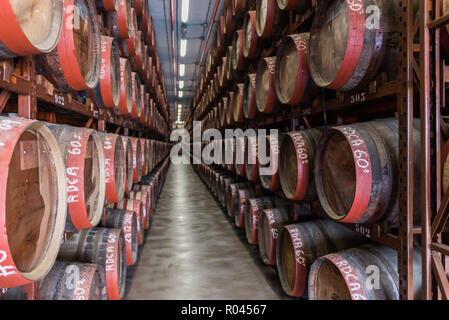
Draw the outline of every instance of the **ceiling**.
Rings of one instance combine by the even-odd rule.
[[[197,67],[200,62],[205,41],[216,4],[219,3],[219,5],[210,37],[207,46],[206,53],[211,45],[215,37],[217,24],[224,9],[226,0],[189,0],[189,14],[187,23],[183,24],[181,20],[182,8],[182,4],[183,0],[149,0],[149,9],[152,16],[156,37],[157,49],[165,79],[165,84],[169,106],[169,111],[172,124],[177,120],[177,108],[178,104],[183,104],[181,121],[185,120],[186,115],[194,96],[195,84],[198,80],[196,77],[197,71]],[[176,70],[176,74],[174,75],[172,47],[171,16],[171,1],[173,4],[174,26],[173,34]],[[185,57],[180,57],[180,45],[182,37],[187,39],[187,52]],[[178,94],[180,89],[174,84],[180,80],[184,80],[183,97],[179,98]],[[185,64],[185,75],[182,77],[179,76],[179,64]],[[202,60],[202,66],[204,65],[206,58],[206,54]]]

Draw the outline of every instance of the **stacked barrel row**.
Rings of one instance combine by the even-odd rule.
[[[397,262],[398,258],[395,250],[372,242],[367,238],[334,221],[326,219],[326,215],[318,202],[295,202],[264,191],[260,186],[219,167],[202,164],[194,166],[197,172],[216,198],[220,206],[224,208],[230,221],[245,234],[249,245],[257,246],[263,263],[267,265],[276,267],[282,288],[289,297],[316,300],[382,300],[399,298]],[[414,273],[416,281],[416,296],[419,297],[421,268],[420,251],[416,250],[414,254]]]
[[[79,1],[63,0],[34,1],[30,0],[19,1],[7,0],[0,5],[0,11],[4,12],[0,28],[5,32],[0,33],[0,60],[23,56],[35,55],[36,71],[45,77],[58,92],[70,93],[82,103],[88,98],[99,107],[112,110],[115,114],[130,118],[164,136],[168,135],[168,117],[166,93],[161,65],[157,54],[154,30],[148,8],[148,1],[140,0],[83,0]]]
[[[351,235],[346,238],[342,225],[366,233],[374,222],[388,232],[397,232],[399,205],[399,127],[397,118],[388,118],[339,126],[324,116],[295,121],[304,125],[264,122],[269,116],[292,111],[291,121],[295,119],[293,108],[314,108],[328,99],[361,92],[397,79],[399,19],[399,1],[334,0],[330,1],[266,0],[254,1],[228,0],[217,31],[215,44],[209,52],[193,104],[193,119],[202,121],[202,130],[234,128],[248,129],[246,136],[201,143],[203,160],[212,166],[200,165],[196,169],[238,227],[245,228],[249,244],[258,245],[263,262],[277,266],[281,284],[286,294],[296,297],[315,299],[395,299],[399,298],[397,254],[394,250]],[[420,175],[419,164],[420,147],[419,125],[414,123],[414,197],[416,201],[414,223],[419,224]],[[369,286],[369,266],[376,266],[381,272],[379,285]],[[306,207],[314,218],[299,218],[294,206]],[[262,124],[264,129],[278,129],[267,136],[258,135],[256,124]],[[416,276],[420,277],[420,253],[415,252]],[[271,210],[285,207],[286,200],[288,210]]]
[[[39,121],[13,117],[0,117],[0,143],[2,150],[0,169],[2,173],[0,181],[2,185],[0,223],[3,227],[0,236],[0,267],[2,271],[0,287],[7,289],[34,283],[39,287],[37,299],[119,299],[123,297],[126,277],[126,267],[136,262],[138,245],[143,243],[143,231],[149,227],[168,167],[169,144],[148,139],[98,132],[91,129],[44,123]]]
[[[326,88],[325,94],[327,98],[336,97],[336,90],[343,92],[367,92],[370,82],[385,83],[397,79],[399,16],[399,0],[376,2],[375,20],[371,10],[373,4],[367,0],[357,0],[349,2],[345,0],[328,1],[296,0],[229,0],[217,30],[216,41],[209,52],[204,70],[193,103],[193,119],[202,121],[204,129],[213,128],[223,128],[248,124],[253,119],[287,110],[292,107],[312,108],[320,100],[321,94],[319,88]],[[312,15],[313,21],[303,23],[300,28],[294,28],[298,21],[306,21]],[[296,13],[299,18],[293,22]]]

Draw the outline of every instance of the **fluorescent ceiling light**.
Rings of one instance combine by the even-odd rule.
[[[183,0],[182,3],[182,11],[181,18],[182,22],[186,23],[188,21],[189,13],[189,0]]]
[[[185,57],[186,56],[187,44],[187,39],[181,39],[181,43],[180,54],[181,57]]]
[[[183,77],[185,74],[185,64],[180,64],[179,73],[180,77]]]
[[[182,98],[183,96],[183,91],[179,91],[179,98]]]
[[[179,88],[182,89],[184,88],[184,81],[182,80],[180,81],[179,82]]]

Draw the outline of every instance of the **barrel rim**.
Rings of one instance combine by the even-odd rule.
[[[9,282],[7,277],[2,283],[2,287],[17,286],[14,283],[20,282],[37,281],[43,278],[51,269],[57,257],[61,244],[60,238],[62,239],[64,232],[67,214],[67,197],[65,177],[65,167],[58,141],[45,123],[35,120],[30,120],[17,118],[13,121],[20,121],[20,125],[14,129],[21,131],[16,136],[11,145],[12,149],[8,151],[8,159],[11,159],[12,154],[21,136],[27,131],[34,131],[39,133],[44,139],[51,150],[50,155],[53,161],[55,169],[55,173],[57,184],[57,205],[54,216],[53,230],[48,237],[48,243],[44,252],[35,266],[32,271],[26,272],[20,271],[14,262],[14,258],[9,249],[9,242],[5,229],[4,238],[8,243],[6,249],[10,256],[15,268],[19,274],[20,279],[13,277],[16,279]],[[7,184],[9,169],[5,169],[4,179],[0,182],[4,187],[5,193]],[[2,206],[5,207],[5,202],[4,200]],[[6,120],[1,117],[0,120]]]
[[[49,34],[51,35],[40,43],[33,43],[26,34],[21,27],[16,14],[13,9],[9,0],[3,3],[2,10],[5,14],[0,21],[2,21],[0,31],[2,40],[0,43],[2,43],[15,54],[24,56],[42,53],[49,53],[55,49],[59,42],[63,26],[63,19],[64,13],[63,1],[52,0],[52,21]]]
[[[309,65],[308,67],[309,60],[308,56],[309,42],[309,33],[300,33],[298,34],[292,34],[285,37],[278,48],[276,55],[275,80],[275,88],[278,100],[283,104],[294,105],[300,103],[306,91],[309,78]],[[289,97],[281,85],[281,65],[285,50],[292,44],[296,48],[297,64],[297,71],[301,67],[301,72],[297,72],[293,92]],[[299,47],[296,42],[302,41],[303,46]]]

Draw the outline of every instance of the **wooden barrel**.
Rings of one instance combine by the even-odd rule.
[[[55,136],[58,141],[63,159],[66,166],[67,202],[68,211],[66,227],[66,232],[89,228],[96,226],[100,221],[105,198],[105,158],[101,139],[97,131],[85,128],[78,128],[62,125],[49,125],[48,126]]]
[[[226,114],[226,124],[229,126],[233,125],[235,123],[234,120],[233,114],[234,98],[234,93],[233,91],[229,91],[227,94],[227,103],[226,107],[227,107],[225,112]]]
[[[249,244],[258,245],[258,225],[261,215],[265,209],[269,209],[277,207],[282,207],[288,205],[288,202],[280,198],[273,196],[267,196],[258,198],[254,197],[248,199],[248,206],[245,212],[244,222],[245,228],[245,233]]]
[[[260,43],[256,28],[257,20],[257,14],[255,10],[252,11],[248,11],[245,15],[243,27],[244,32],[243,47],[243,53],[245,58],[252,59],[259,57],[260,47]]]
[[[223,205],[222,193],[221,193],[223,182],[224,179],[228,177],[229,177],[225,171],[223,171],[219,176],[216,187],[217,190],[216,191],[218,201],[221,207],[225,207]]]
[[[56,261],[51,270],[39,283],[38,292],[38,299],[41,300],[104,300],[107,296],[105,278],[105,274],[101,267],[95,264],[87,263]]]
[[[256,115],[257,111],[256,90],[256,73],[246,74],[244,84],[243,101],[243,105],[244,115],[246,119],[254,119]]]
[[[104,208],[104,209],[101,221],[101,225],[102,227],[119,229],[122,230],[124,236],[126,257],[126,265],[129,266],[133,265],[137,262],[138,252],[138,225],[137,216],[134,211],[129,211],[120,209]]]
[[[38,121],[15,118],[0,117],[0,143],[2,150],[0,157],[0,207],[0,223],[2,227],[0,231],[0,259],[3,272],[0,281],[0,288],[10,288],[41,279],[50,269],[56,258],[64,230],[67,208],[67,198],[65,176],[65,167],[57,141],[47,126]]]
[[[216,42],[217,54],[220,55],[223,53],[224,45],[226,42],[226,37],[224,31],[224,18],[225,17],[221,16],[220,17],[217,28]]]
[[[248,2],[248,0],[232,0],[231,9],[232,7],[232,12],[233,16],[239,16],[243,15],[247,8]]]
[[[125,199],[120,202],[108,205],[108,208],[119,209],[130,211],[133,211],[136,215],[137,221],[138,243],[140,245],[142,245],[144,241],[144,230],[145,222],[146,210],[143,203],[139,200],[131,199]]]
[[[145,71],[147,61],[146,57],[144,41],[144,36],[143,32],[139,30],[138,32],[137,30],[137,45],[135,59],[136,57],[136,63],[138,71]]]
[[[215,71],[215,72],[212,79],[213,81],[213,87],[214,93],[218,99],[221,92],[221,88],[219,84],[218,69],[219,68],[217,65],[217,71]]]
[[[116,11],[108,11],[110,12],[105,12],[103,16],[104,22],[104,28],[106,32],[107,35],[118,40],[120,39],[120,31],[119,27],[118,16]]]
[[[282,10],[290,11],[294,11],[298,13],[304,13],[306,12],[314,6],[314,1],[312,0],[277,0],[278,7]]]
[[[101,60],[100,77],[98,85],[93,90],[97,107],[117,108],[119,104],[121,92],[120,59],[117,42],[114,38],[103,36],[101,38]]]
[[[119,6],[117,10],[118,21],[120,34],[120,38],[124,39],[128,39],[131,35],[132,24],[131,5],[131,4],[130,0],[120,0],[119,2]]]
[[[136,55],[139,43],[138,45],[138,33],[137,18],[136,14],[135,9],[131,7],[130,12],[130,24],[129,37],[124,39],[121,46],[122,54],[126,56],[127,57],[132,57]]]
[[[255,182],[259,182],[259,172],[258,168],[259,166],[258,162],[257,137],[255,136],[249,136],[246,140],[246,146],[244,151],[245,153],[244,158],[244,162],[246,177],[249,181]]]
[[[256,85],[256,99],[257,107],[260,112],[269,114],[274,112],[279,103],[276,92],[275,81],[276,57],[270,57],[266,58],[262,58],[259,62],[257,66]]]
[[[148,230],[150,227],[150,225],[152,217],[151,215],[152,211],[151,204],[150,193],[149,191],[145,191],[141,190],[143,191],[130,191],[129,196],[130,199],[137,200],[141,201],[143,205],[145,213],[144,217],[143,226],[144,230]]]
[[[244,228],[245,226],[245,215],[246,217],[248,210],[249,212],[249,199],[254,197],[257,196],[257,191],[253,188],[246,188],[244,189],[239,189],[236,196],[236,200],[234,206],[234,217],[235,225],[239,228]]]
[[[236,144],[235,137],[231,137],[233,138],[229,138],[225,139],[225,165],[227,170],[231,171],[235,171]]]
[[[100,133],[99,134],[102,140],[105,160],[105,195],[107,203],[115,203],[120,201],[124,198],[126,178],[126,154],[125,156],[123,141],[120,135]]]
[[[74,234],[62,245],[58,255],[58,260],[65,261],[72,261],[97,264],[105,273],[107,293],[108,300],[119,300],[124,297],[126,284],[126,251],[123,233],[120,229],[96,228],[92,228],[78,231]]]
[[[261,0],[257,2],[256,9],[256,28],[257,34],[260,38],[267,39],[274,39],[279,38],[282,32],[282,28],[284,13],[280,11],[278,6],[276,0]]]
[[[1,3],[0,8],[0,60],[5,59],[13,58],[17,56],[25,56],[51,52],[56,46],[60,37],[63,21],[63,2],[59,0],[41,1],[43,0],[8,0]]]
[[[279,150],[280,142],[278,136],[267,136],[266,139],[265,151],[258,143],[258,154],[259,172],[259,176],[262,186],[266,189],[271,191],[275,191],[279,189],[280,185],[279,173],[278,169],[279,165]]]
[[[222,65],[218,65],[217,68],[216,74],[216,78],[217,86],[219,89],[217,93],[218,94],[222,93],[224,90],[222,89],[224,89],[221,84],[222,78]]]
[[[104,11],[117,11],[117,10],[119,6],[119,1],[121,0],[96,0],[96,5],[99,10]]]
[[[145,230],[148,230],[151,226],[154,211],[156,202],[155,191],[153,185],[149,185],[135,184],[133,187],[132,195],[130,194],[134,199],[142,201],[146,207],[147,216],[147,220],[145,224]],[[141,192],[141,195],[137,194],[136,192]]]
[[[29,301],[34,301],[38,300],[38,292],[39,282],[36,281],[26,285],[10,288],[8,289],[4,288],[0,288],[0,301],[16,301],[20,300],[24,301],[28,300]]]
[[[146,100],[147,96],[147,90],[144,84],[142,84],[140,85],[141,91],[141,107],[142,107],[140,116],[139,117],[139,122],[143,124],[145,124],[146,114],[147,110],[147,106],[148,104]]]
[[[151,42],[149,42],[150,50],[152,56],[157,56],[156,43],[156,38],[154,28],[154,26],[151,31]]]
[[[148,2],[144,0],[134,0],[134,2],[136,10],[137,15],[142,16],[145,11],[145,2]]]
[[[66,92],[86,90],[95,88],[99,81],[101,58],[101,36],[99,23],[95,6],[91,0],[64,0],[64,26],[61,30],[61,35],[56,49],[49,53],[44,55],[40,55],[36,58],[37,66],[37,71],[45,76],[58,90]]]
[[[219,171],[216,172],[216,179],[214,189],[214,193],[219,201],[220,203],[220,198],[219,200],[220,195],[222,179],[227,176],[226,172],[224,171],[220,168]]]
[[[141,21],[141,27],[143,32],[144,32],[146,38],[146,34],[152,30],[150,29],[149,28],[149,23],[148,21],[150,16],[149,7],[149,2],[147,1],[142,0],[142,5],[143,5],[141,18],[140,23]]]
[[[277,267],[280,280],[283,289],[286,294],[290,296],[307,298],[307,284],[309,269],[313,262],[321,256],[343,250],[366,243],[367,239],[356,233],[328,219],[324,219],[289,225],[287,225],[281,231],[278,238],[277,249]]]
[[[277,51],[275,74],[275,84],[277,96],[279,100],[282,104],[294,105],[301,104],[301,105],[308,104],[317,96],[316,87],[309,75],[308,57],[309,43],[309,33],[302,33],[300,34],[293,34],[284,38]],[[311,93],[315,88],[315,94]]]
[[[237,20],[233,19],[232,8],[232,0],[226,2],[224,11],[225,25],[225,33],[228,37],[231,36],[232,33],[235,29],[236,25],[236,21]]]
[[[234,218],[236,210],[236,206],[238,210],[238,190],[241,189],[247,189],[252,188],[251,184],[246,182],[240,182],[238,183],[232,183],[227,187],[226,194],[226,204],[227,212],[230,217]]]
[[[219,199],[221,203],[222,207],[226,208],[227,206],[227,191],[230,185],[234,183],[235,183],[236,179],[232,177],[228,176],[225,176],[222,180],[221,187],[220,185]]]
[[[156,164],[155,161],[155,156],[154,151],[155,153],[154,141],[150,139],[148,141],[149,148],[148,146],[149,154],[149,159],[150,157],[149,164],[149,171],[151,174],[154,169]]]
[[[148,71],[149,66],[150,50],[149,46],[143,43],[143,60],[144,68],[142,72],[141,71],[142,76],[141,77],[143,82],[147,83]],[[151,67],[152,69],[152,64]],[[144,39],[143,41],[145,41]]]
[[[323,208],[328,216],[341,222],[367,224],[376,222],[383,219],[389,222],[393,227],[398,225],[399,197],[398,193],[399,135],[398,119],[390,118],[346,126],[337,127],[330,129],[327,136],[321,140],[316,157],[315,166],[315,178],[318,195]],[[415,222],[420,223],[420,174],[420,142],[419,121],[415,121],[413,154],[414,162],[414,176]]]
[[[399,30],[399,2],[384,0],[376,2],[378,14],[377,19],[373,19],[372,14],[368,14],[373,1],[367,0],[354,0],[350,5],[344,0],[339,0],[332,2],[320,2],[314,18],[310,34],[310,45],[309,68],[312,77],[317,86],[348,91],[367,84],[378,72],[384,62],[397,60],[399,41],[397,37]],[[376,21],[381,21],[378,26],[375,25]],[[332,21],[331,25],[327,21]]]
[[[222,56],[221,72],[221,76],[219,80],[220,82],[220,87],[224,88],[228,87],[229,83],[230,83],[230,79],[227,78],[226,65],[227,67],[227,58],[225,55],[223,58]]]
[[[233,103],[232,114],[234,122],[239,123],[243,123],[245,119],[243,106],[244,100],[244,84],[242,83],[237,83],[234,87]]]
[[[132,142],[133,166],[133,183],[140,181],[142,177],[142,150],[140,140],[139,138],[130,138],[131,142]]]
[[[284,226],[293,223],[310,219],[311,212],[297,204],[289,206],[265,209],[260,216],[257,227],[258,229],[258,242],[260,255],[264,264],[275,266],[276,264],[276,255],[277,243],[280,233]]]
[[[141,116],[142,110],[142,98],[141,85],[141,81],[139,76],[138,73],[132,72],[132,78],[133,96],[132,100],[133,102],[132,107],[131,116],[133,119],[137,119]]]
[[[160,185],[159,186],[158,175],[159,171],[153,175],[144,177],[139,185],[133,190],[141,191],[145,191],[149,192],[150,196],[150,201],[152,209],[151,212],[151,217],[153,216],[154,210],[156,206],[157,202]]]
[[[146,35],[146,42],[147,44],[150,48],[150,55],[151,53],[151,48],[153,40],[153,22],[151,14],[149,14],[148,17],[148,28],[147,26],[148,31]]]
[[[246,61],[244,55],[243,48],[244,38],[245,34],[243,30],[239,30],[235,33],[234,38],[232,44],[232,51],[231,55],[232,69],[236,70],[237,71],[242,71],[246,69]]]
[[[132,75],[131,66],[129,60],[124,58],[120,58],[120,97],[118,105],[118,110],[121,115],[126,115],[131,114],[133,105],[133,90]]]
[[[246,178],[245,156],[246,158],[248,146],[247,145],[247,137],[239,137],[237,138],[236,139],[236,145],[235,166],[235,170],[238,175]]]
[[[147,175],[148,171],[149,163],[150,160],[149,159],[150,154],[149,153],[149,147],[147,141],[147,139],[141,138],[140,140],[141,144],[142,156],[142,176],[143,176]]]
[[[232,84],[234,79],[233,76],[234,74],[232,68],[232,46],[227,46],[227,47],[225,50],[226,54],[225,55],[226,60],[223,62],[225,62],[223,65],[223,71],[225,74],[225,78],[228,83],[228,84]]]
[[[376,244],[370,244],[327,255],[315,260],[310,269],[308,284],[309,300],[399,300],[399,285],[398,262],[397,252],[387,247]],[[414,299],[421,299],[422,281],[421,249],[415,249],[413,253],[413,276],[414,282],[413,289]],[[380,278],[376,283],[380,287],[373,290],[373,273],[381,271]]]
[[[147,72],[145,80],[145,82],[150,89],[152,90],[154,89],[154,85],[152,80],[153,64],[153,59],[150,55],[148,58],[147,65]]]
[[[285,196],[291,200],[304,201],[309,201],[315,199],[317,195],[315,186],[314,165],[316,149],[323,134],[323,130],[314,128],[307,130],[287,133],[283,138],[280,149],[279,170],[280,183]]]
[[[129,192],[132,188],[133,182],[133,153],[132,142],[130,138],[126,136],[121,136],[121,137],[123,141],[123,146],[125,158],[125,192]]]

